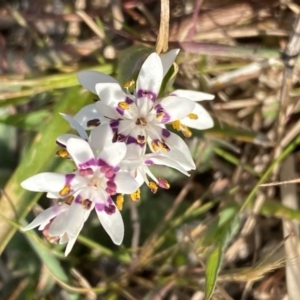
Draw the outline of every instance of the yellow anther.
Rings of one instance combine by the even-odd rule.
[[[133,202],[134,201],[139,201],[141,196],[141,194],[140,189],[139,189],[134,192],[135,193],[130,194],[130,196]]]
[[[184,125],[182,125],[181,128],[181,130],[185,137],[191,137],[192,135],[192,133],[188,127]]]
[[[145,136],[141,135],[138,135],[137,137],[137,141],[139,144],[143,144],[147,141],[146,140]]]
[[[163,178],[158,178],[158,183],[159,187],[166,189],[169,189],[170,187],[170,185],[168,181]]]
[[[120,102],[119,101],[118,106],[124,110],[130,109],[129,108],[129,104],[126,102]]]
[[[135,83],[135,81],[134,80],[130,80],[130,81],[125,82],[123,86],[124,88],[128,88],[132,87]]]
[[[194,113],[190,113],[189,115],[188,113],[188,117],[193,120],[197,120],[198,119],[198,115]]]
[[[69,185],[65,185],[61,191],[58,193],[62,196],[65,196],[69,194],[70,190],[70,186]]]
[[[160,120],[165,116],[165,112],[159,112],[156,114],[156,118],[159,120]]]
[[[157,141],[157,144],[160,150],[164,151],[162,152],[166,152],[170,151],[170,148],[164,143],[160,141]]]
[[[174,129],[180,131],[181,127],[181,122],[179,120],[175,120],[177,121],[174,121],[171,123]]]
[[[154,182],[149,182],[148,186],[150,189],[152,193],[156,193],[158,189],[158,187],[156,183]]]
[[[157,152],[159,149],[158,145],[153,141],[151,143],[152,148],[154,152]]]
[[[120,194],[118,195],[117,196],[116,201],[116,205],[119,210],[122,210],[123,208],[124,196]]]
[[[84,209],[90,210],[89,209],[91,208],[92,202],[88,199],[83,199],[81,203],[83,205]]]
[[[56,156],[58,156],[62,158],[70,158],[70,156],[67,150],[63,149],[61,149],[56,152]]]
[[[63,201],[68,205],[71,205],[74,199],[74,196],[70,196],[68,197]]]

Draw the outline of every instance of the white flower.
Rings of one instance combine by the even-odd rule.
[[[165,152],[165,155],[176,161],[188,170],[196,168],[187,146],[180,137],[166,129],[165,124],[172,124],[175,129],[180,130],[188,136],[188,126],[199,129],[205,129],[213,126],[212,119],[205,109],[200,105],[195,103],[195,101],[214,99],[213,95],[193,91],[177,90],[173,92],[168,96],[164,98],[158,98],[163,78],[172,64],[179,50],[173,50],[159,57],[156,53],[152,53],[143,64],[138,76],[134,93],[130,94],[127,89],[123,90],[116,80],[111,77],[104,74],[93,71],[83,71],[78,74],[79,81],[84,87],[97,94],[101,100],[82,109],[74,118],[84,127],[89,128],[88,124],[102,124],[108,121],[115,136],[116,140],[125,142],[128,144],[134,144],[141,148],[145,147],[146,140],[153,151]]]
[[[40,227],[38,229],[43,231],[44,236],[51,242],[55,242],[57,241],[61,244],[67,243],[67,246],[65,250],[65,257],[69,254],[81,230],[91,211],[94,207],[94,203],[86,201],[84,205],[72,205],[66,203],[61,203],[45,210],[41,213],[27,226],[22,229],[25,231],[30,230],[36,227]],[[123,230],[121,226],[121,228],[114,228],[119,231]],[[117,210],[116,214],[120,214]],[[78,204],[79,199],[76,200]]]
[[[179,171],[188,176],[189,176],[185,169],[179,164],[173,160],[166,156],[161,153],[148,153],[146,154],[140,153],[132,144],[127,146],[127,153],[124,159],[120,162],[120,169],[130,172],[136,179],[140,186],[145,182],[154,194],[159,187],[166,189],[170,187],[169,183],[163,178],[158,178],[153,174],[149,168],[149,166],[161,165],[171,167]],[[151,180],[150,182],[148,176]],[[135,195],[130,195],[133,197]]]
[[[75,240],[84,223],[89,214],[90,210],[94,208],[102,225],[111,238],[114,243],[119,245],[122,242],[124,233],[124,227],[121,215],[118,211],[111,197],[117,193],[130,194],[138,188],[138,184],[134,178],[128,173],[120,171],[119,164],[126,154],[126,144],[117,142],[106,147],[96,156],[90,146],[85,140],[76,138],[70,138],[66,143],[66,150],[77,166],[77,170],[69,174],[51,173],[41,173],[27,179],[21,183],[22,187],[29,190],[39,192],[47,192],[47,197],[52,198],[61,198],[65,199],[65,204],[57,210],[53,209],[50,214],[58,212],[59,216],[52,222],[49,227],[49,235],[62,237],[66,234],[65,240],[72,244],[75,237]],[[40,223],[34,226],[43,225],[51,219],[53,215],[48,218],[48,214],[44,213],[41,217]],[[53,227],[58,227],[58,235],[53,235]],[[68,219],[60,217],[63,212],[66,214]],[[24,229],[31,229],[34,222]]]

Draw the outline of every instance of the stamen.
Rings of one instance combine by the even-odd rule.
[[[126,102],[120,102],[119,101],[118,106],[124,110],[130,109],[129,108],[129,104]]]
[[[94,173],[92,168],[88,168],[86,169],[81,169],[79,170],[79,174],[84,177],[90,175],[92,175]]]
[[[181,122],[179,120],[175,120],[177,121],[174,121],[171,123],[173,128],[176,130],[180,131],[181,127]]]
[[[116,205],[119,210],[121,211],[123,208],[124,196],[120,194],[118,195],[117,196],[116,201]]]
[[[92,202],[88,199],[83,199],[82,202],[83,208],[87,210],[89,210],[91,208]]]
[[[170,150],[170,149],[164,142],[158,141],[157,140],[157,144],[159,148],[159,149],[165,152],[169,152]]]
[[[181,125],[181,130],[185,137],[191,137],[192,135],[192,133],[187,126],[183,125]]]
[[[159,148],[156,142],[152,141],[151,140],[151,145],[153,149],[154,152],[156,152],[160,149]]]
[[[56,152],[56,156],[66,159],[69,159],[70,157],[70,156],[67,150],[63,149],[61,149]]]
[[[187,115],[190,119],[195,120],[196,120],[198,119],[198,115],[194,113],[191,113]]]
[[[70,196],[68,197],[63,201],[68,205],[71,205],[74,200],[74,196]]]
[[[149,182],[148,186],[150,189],[152,193],[156,193],[158,189],[158,187],[156,183],[154,182]]]
[[[137,138],[137,142],[140,144],[144,144],[146,140],[145,136],[141,135],[138,135]]]
[[[158,112],[156,115],[156,119],[160,120],[165,116],[165,112],[161,111],[162,112]]]
[[[135,193],[130,194],[130,196],[133,202],[134,201],[139,201],[141,196],[141,194],[140,189],[139,189],[134,192]]]
[[[125,82],[123,86],[123,87],[127,89],[131,87],[135,84],[135,81],[134,80],[130,80],[130,81]]]
[[[162,178],[158,178],[158,186],[164,189],[169,189],[170,187],[170,185],[167,180],[166,180]]]
[[[99,119],[91,119],[93,120],[89,120],[87,123],[87,127],[96,127],[100,125],[101,123]]]
[[[62,196],[65,196],[69,194],[70,193],[70,189],[71,190],[69,185],[65,185],[61,191],[58,193]]]
[[[138,118],[135,123],[136,125],[140,125],[145,126],[147,125],[147,121],[142,117],[143,118]]]

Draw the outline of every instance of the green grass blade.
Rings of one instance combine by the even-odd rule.
[[[223,254],[223,248],[221,243],[218,243],[208,257],[205,274],[205,299],[208,300],[210,299],[214,291],[216,285],[218,274],[220,270]]]

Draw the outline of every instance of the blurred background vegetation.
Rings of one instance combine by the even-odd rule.
[[[205,299],[283,299],[298,300],[300,295],[299,228],[300,215],[298,197],[298,187],[294,184],[273,187],[259,187],[264,182],[284,181],[299,178],[299,96],[300,92],[298,54],[299,50],[298,29],[299,1],[285,0],[209,0],[170,0],[170,48],[181,48],[177,61],[179,68],[174,87],[208,92],[217,95],[214,101],[203,104],[214,117],[215,128],[201,132],[193,132],[193,136],[187,140],[198,169],[188,178],[171,169],[157,168],[153,171],[164,176],[171,184],[170,190],[160,190],[154,195],[145,187],[140,202],[133,202],[128,198],[122,211],[126,230],[124,242],[120,247],[114,246],[99,224],[95,214],[91,215],[71,253],[66,259],[63,254],[64,246],[51,244],[38,231],[22,232],[20,228],[53,203],[43,195],[25,191],[19,186],[22,180],[41,171],[70,171],[71,164],[55,156],[57,136],[70,130],[69,125],[60,117],[59,112],[73,115],[84,105],[93,102],[93,95],[78,86],[76,74],[79,70],[92,69],[112,75],[122,82],[133,78],[147,53],[153,51],[159,27],[160,1],[150,0],[12,0],[0,2],[0,254],[0,299],[10,300],[19,299],[88,299],[200,300]]]

